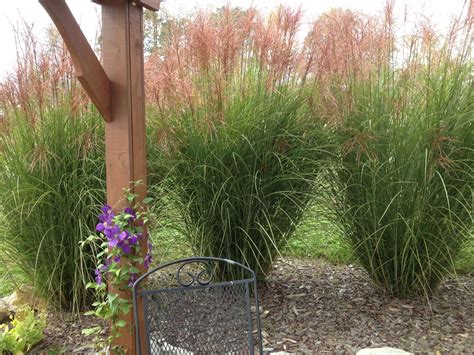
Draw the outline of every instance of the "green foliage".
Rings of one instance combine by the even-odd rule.
[[[20,269],[16,267],[12,260],[8,260],[7,256],[0,252],[0,298],[6,296],[10,294],[23,283],[24,279]],[[4,238],[6,231],[4,218],[0,212],[0,240]],[[5,248],[0,244],[0,250],[3,250]]]
[[[459,274],[474,274],[474,232],[471,232],[471,235],[465,246],[461,251],[456,260],[456,272]]]
[[[171,129],[175,134],[174,148],[167,161],[171,166],[167,182],[179,213],[183,216],[185,233],[195,253],[199,255],[224,257],[246,263],[262,277],[268,270],[272,262],[295,229],[314,194],[314,182],[319,170],[322,142],[313,123],[305,121],[302,102],[298,94],[283,85],[272,91],[263,87],[264,78],[250,77],[241,82],[236,81],[227,96],[229,100],[224,107],[216,107],[211,99],[204,102],[198,111],[185,111],[175,117]]]
[[[111,207],[107,205],[102,208],[102,213],[99,218],[101,222],[96,226],[101,235],[92,235],[85,241],[80,243],[82,248],[88,245],[99,245],[101,252],[97,254],[96,282],[89,283],[86,288],[95,290],[99,299],[91,304],[94,309],[86,313],[109,321],[111,325],[108,337],[103,341],[100,336],[103,331],[101,325],[83,330],[83,334],[87,336],[95,336],[95,345],[99,351],[112,351],[116,353],[121,353],[123,349],[112,346],[114,339],[120,336],[122,329],[128,325],[122,317],[130,312],[132,305],[129,292],[140,271],[136,266],[141,265],[146,273],[151,261],[151,243],[144,247],[142,238],[143,228],[148,223],[148,214],[143,207],[136,203],[137,195],[126,189],[125,197],[130,206],[119,213],[114,213]],[[139,255],[146,247],[148,251],[145,256]]]
[[[399,298],[431,294],[447,273],[454,271],[456,258],[471,236],[473,203],[474,161],[474,93],[472,85],[472,66],[468,64],[441,63],[436,67],[423,67],[415,72],[396,72],[389,70],[375,74],[371,79],[353,81],[350,91],[353,96],[352,107],[345,112],[344,121],[336,131],[338,149],[341,153],[341,161],[329,174],[332,187],[331,201],[335,202],[334,211],[343,225],[345,237],[352,247],[354,254],[376,283]]]
[[[35,123],[19,114],[10,116],[6,129],[0,132],[0,196],[2,212],[5,222],[5,231],[0,234],[0,242],[4,258],[18,267],[33,286],[37,295],[45,298],[54,306],[74,311],[78,311],[88,304],[92,293],[84,287],[92,279],[91,274],[94,263],[93,250],[80,251],[79,242],[88,236],[95,223],[95,219],[101,203],[105,198],[105,171],[101,121],[96,114],[85,113],[77,117],[69,117],[68,111],[57,108],[45,110]]]
[[[43,339],[44,331],[46,324],[46,317],[43,313],[36,317],[35,311],[29,308],[24,308],[16,313],[15,318],[10,325],[5,324],[0,326],[0,353],[10,353],[15,354],[29,351],[32,347]]]
[[[159,221],[155,221],[156,225],[155,227],[149,229],[149,237],[155,247],[154,254],[154,258],[162,263],[178,259],[187,257],[192,254],[192,249],[186,237],[186,233],[180,228],[176,228],[176,221],[180,217],[176,215],[172,217],[161,215]]]
[[[317,205],[310,208],[302,220],[295,232],[282,252],[286,256],[291,256],[307,258],[323,258],[332,263],[350,263],[354,261],[350,247],[345,241],[343,237],[338,224],[332,222],[324,217],[323,207]],[[325,201],[325,205],[329,202]]]
[[[0,256],[0,298],[10,295],[16,288],[20,288],[25,281],[25,277],[19,268],[15,266],[15,264],[11,262],[7,262],[3,259],[1,255]]]

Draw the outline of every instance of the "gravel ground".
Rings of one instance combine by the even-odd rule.
[[[461,276],[457,279],[443,282],[437,293],[428,300],[398,300],[373,287],[365,272],[360,267],[332,265],[320,260],[305,260],[293,258],[286,258],[276,263],[267,283],[260,291],[264,345],[269,350],[296,353],[354,353],[362,348],[389,346],[412,352],[445,353],[473,353],[474,347],[474,275]],[[61,318],[50,314],[44,341],[29,353],[85,353],[91,351],[91,341],[81,334],[81,330],[95,325],[96,321],[90,317],[84,317],[80,320],[63,314]],[[53,348],[54,352],[45,351]]]
[[[365,272],[359,267],[330,265],[318,260],[306,261],[299,259],[284,259],[276,264],[260,297],[263,308],[264,347],[280,351],[304,353],[318,352],[343,353],[354,353],[362,348],[390,346],[412,352],[445,353],[474,353],[474,299],[473,294],[474,276],[462,276],[455,280],[448,280],[442,283],[437,293],[429,299],[419,300],[398,300],[373,287]]]

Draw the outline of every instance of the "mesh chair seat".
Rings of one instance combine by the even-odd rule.
[[[160,266],[146,273],[135,282],[133,288],[135,325],[137,334],[137,353],[162,354],[246,354],[262,353],[262,346],[258,299],[255,272],[243,265],[226,259],[203,257],[195,257],[171,262]],[[139,313],[142,309],[145,322],[139,323]],[[145,342],[147,349],[140,349]]]

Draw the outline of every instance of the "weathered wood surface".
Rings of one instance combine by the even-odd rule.
[[[133,4],[146,8],[149,10],[154,11],[158,11],[160,6],[161,0],[128,0]],[[109,3],[115,1],[113,0],[93,0],[91,1],[98,4],[102,4],[105,2],[109,1]],[[118,0],[116,1],[121,1],[119,0]]]
[[[103,62],[105,70],[111,81],[112,103],[112,111],[113,121],[105,125],[107,193],[108,203],[116,209],[122,209],[125,205],[123,189],[131,187],[130,182],[143,181],[135,189],[134,193],[138,194],[138,202],[141,203],[146,193],[146,149],[144,87],[143,40],[143,9],[133,5],[126,0],[102,1],[102,18]],[[132,328],[127,327],[114,344],[122,346],[131,354],[135,353],[136,343],[135,335]],[[133,325],[133,314],[131,311],[124,319],[129,326]],[[142,247],[146,250],[147,242],[147,236],[144,231]],[[127,292],[124,296],[131,299],[131,294]]]
[[[78,24],[65,1],[66,0],[39,0],[53,21],[65,42],[72,59],[75,70],[75,74],[96,107],[107,122],[112,121],[111,103],[110,82],[103,68],[80,28]]]
[[[124,189],[132,187],[138,196],[137,202],[141,204],[146,194],[146,150],[143,39],[143,7],[153,10],[158,10],[160,0],[133,1],[125,0],[93,0],[102,5],[102,42],[103,68],[93,52],[64,0],[39,0],[54,21],[70,52],[79,79],[94,103],[107,121],[105,128],[107,187],[107,202],[116,210],[122,210],[127,203],[124,198]],[[116,339],[114,345],[122,346],[127,354],[135,354],[136,338],[133,328],[133,311],[123,318],[128,323],[120,337]],[[143,234],[142,250],[143,256],[147,251],[147,236],[145,230]],[[131,292],[124,292],[121,296],[131,300]],[[142,349],[146,349],[144,336]],[[133,185],[138,181],[142,181],[141,185]],[[143,323],[143,314],[139,320]]]
[[[161,0],[143,0],[139,1],[135,1],[138,2],[136,3],[150,10],[157,11],[159,10]]]

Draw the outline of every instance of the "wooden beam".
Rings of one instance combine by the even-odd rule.
[[[53,21],[65,42],[71,56],[75,70],[75,74],[98,110],[107,122],[112,121],[110,83],[109,79],[71,12],[65,0],[39,0]]]
[[[154,11],[158,11],[162,0],[129,0],[131,3],[140,6],[147,8],[149,10]],[[91,1],[100,5],[104,3],[105,2],[109,2],[110,4],[110,1],[104,0],[93,0]],[[119,1],[121,0],[116,0]]]
[[[161,0],[139,0],[135,1],[137,4],[142,6],[148,9],[148,10],[157,11],[158,11],[160,6]]]
[[[106,156],[107,184],[107,198],[110,205],[119,210],[125,207],[123,189],[132,187],[130,182],[143,181],[141,185],[137,186],[134,191],[138,196],[137,200],[141,204],[146,194],[146,149],[144,88],[143,29],[143,7],[134,6],[127,0],[103,0],[102,5],[102,24],[103,61],[105,70],[111,82],[113,122],[105,124]],[[123,347],[127,354],[135,354],[136,344],[136,338],[133,329],[133,312],[123,317],[128,326],[122,332],[121,336],[115,340],[114,344]],[[147,236],[144,230],[143,237],[142,252],[146,252],[147,244]],[[131,293],[127,291],[120,296],[131,299]]]

